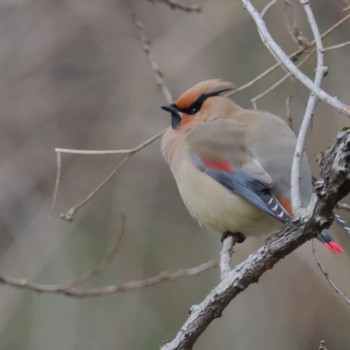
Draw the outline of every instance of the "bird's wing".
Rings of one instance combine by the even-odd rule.
[[[214,121],[200,124],[191,130],[187,137],[187,142],[189,154],[192,163],[197,169],[206,174],[233,193],[243,198],[263,211],[281,222],[285,222],[289,217],[288,209],[282,205],[277,193],[274,192],[275,184],[269,173],[263,168],[257,159],[250,153],[246,143],[246,128],[244,124],[232,122],[231,120],[218,119]]]

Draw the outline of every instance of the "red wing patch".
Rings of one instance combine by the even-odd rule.
[[[277,199],[282,206],[289,214],[293,219],[293,212],[291,202],[287,198],[280,196],[276,196]]]
[[[203,163],[209,168],[213,170],[230,172],[232,171],[232,167],[231,163],[227,160],[223,159],[214,159],[216,160],[210,159],[206,159],[208,160],[203,160]]]

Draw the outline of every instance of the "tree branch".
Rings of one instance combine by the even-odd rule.
[[[228,235],[223,241],[223,246],[220,255],[220,266],[221,280],[224,280],[231,270],[231,259],[233,251],[233,246],[234,248],[235,243],[234,239],[232,235]]]
[[[350,106],[340,101],[336,98],[331,96],[323,90],[315,85],[313,81],[297,68],[295,64],[290,60],[288,56],[280,47],[274,40],[270,34],[264,22],[259,13],[249,0],[240,0],[245,8],[250,14],[254,20],[258,28],[258,30],[263,42],[277,60],[281,62],[285,66],[287,70],[291,72],[294,77],[298,80],[319,98],[328,104],[336,109],[341,113],[347,116],[350,116]]]
[[[112,285],[96,288],[86,290],[81,288],[74,287],[75,283],[73,284],[77,279],[71,282],[55,285],[34,283],[25,279],[16,278],[8,276],[0,275],[0,284],[10,286],[19,289],[23,289],[40,293],[60,294],[71,297],[80,298],[96,297],[129,291],[155,285],[165,281],[171,281],[179,279],[183,277],[197,275],[207,270],[217,266],[217,262],[213,260],[191,268],[184,268],[172,273],[164,271],[155,276],[145,279],[126,282],[120,285]]]
[[[291,199],[293,211],[296,218],[302,214],[303,210],[300,195],[300,179],[301,171],[300,173],[301,161],[303,156],[306,137],[313,115],[317,100],[317,96],[311,92],[299,132],[294,154],[291,172]],[[300,0],[300,2],[303,6],[315,40],[317,52],[317,58],[316,71],[314,80],[314,84],[317,89],[320,88],[322,80],[327,69],[324,65],[323,45],[319,30],[314,16],[308,0]]]
[[[125,154],[124,158],[116,164],[112,171],[82,200],[65,212],[60,214],[60,217],[68,221],[73,221],[74,217],[78,210],[91,200],[114,176],[124,165],[131,157],[135,153],[142,149],[162,136],[165,131],[163,130],[137,146],[133,148],[124,150],[76,150],[72,149],[56,148],[55,151],[57,154],[57,168],[55,185],[52,206],[52,212],[56,202],[60,182],[61,170],[61,153],[65,153],[91,155],[122,154]],[[163,79],[163,75],[152,53],[150,40],[146,36],[142,22],[138,18],[132,5],[131,1],[129,1],[130,10],[137,32],[138,37],[143,46],[143,50],[147,58],[149,64],[154,74],[157,86],[161,90],[166,100],[170,103],[174,101],[171,94]]]
[[[227,305],[251,284],[257,282],[264,272],[270,269],[279,261],[307,241],[317,236],[323,228],[329,227],[333,219],[332,211],[338,201],[350,192],[350,129],[339,133],[331,148],[321,155],[319,162],[321,166],[321,180],[317,182],[316,192],[310,205],[310,217],[294,222],[287,223],[280,232],[270,236],[262,247],[233,269],[221,283],[216,286],[200,304],[191,308],[191,314],[173,340],[163,346],[160,350],[189,350],[200,336],[214,319],[220,317]]]
[[[317,265],[326,279],[329,284],[336,293],[338,293],[341,298],[350,306],[350,300],[335,284],[330,278],[327,272],[321,263],[316,253],[316,250],[314,245],[313,242],[311,242],[312,246],[312,251],[316,261]]]
[[[236,89],[230,93],[231,96],[236,94],[250,87],[273,72],[283,64],[280,62],[278,62],[272,66],[253,79],[241,86]],[[321,37],[323,39],[325,38],[342,25],[350,19],[350,13],[338,21],[324,32]],[[316,44],[313,40],[310,44],[297,50],[288,56],[294,63],[305,51],[311,48]]]
[[[157,2],[162,3],[168,5],[171,9],[176,10],[181,10],[187,12],[197,12],[197,13],[201,12],[201,7],[198,5],[184,5],[176,1],[172,0],[147,0],[150,2]]]

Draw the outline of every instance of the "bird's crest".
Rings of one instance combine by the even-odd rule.
[[[197,84],[186,91],[177,99],[176,104],[177,107],[184,110],[190,107],[192,103],[196,101],[201,95],[217,95],[222,94],[220,95],[224,95],[225,91],[226,93],[235,89],[235,87],[232,83],[223,81],[219,79],[214,79],[210,80],[204,81]]]

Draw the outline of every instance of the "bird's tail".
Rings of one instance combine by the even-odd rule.
[[[328,230],[324,229],[318,236],[317,238],[323,243],[324,243],[329,250],[333,253],[335,254],[338,253],[343,253],[344,251],[342,247],[333,239]]]

